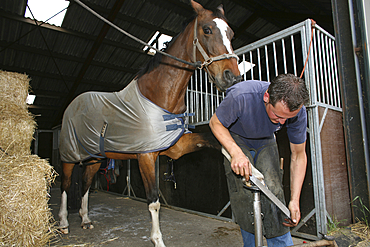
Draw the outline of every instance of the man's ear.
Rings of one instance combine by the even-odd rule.
[[[268,92],[267,90],[264,94],[263,99],[265,103],[269,103],[269,97],[270,97]]]

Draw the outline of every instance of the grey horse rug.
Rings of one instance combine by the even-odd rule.
[[[133,80],[127,87],[120,91],[112,93],[94,92],[90,92],[84,93],[75,98],[67,108],[64,114],[63,119],[59,142],[59,149],[62,162],[75,163],[94,157],[104,157],[106,152],[133,153],[141,153],[158,151],[166,149],[173,145],[188,129],[187,113],[179,114],[173,114],[159,107],[143,96],[138,89],[137,81]]]

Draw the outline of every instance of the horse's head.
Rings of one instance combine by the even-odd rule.
[[[202,67],[205,68],[212,82],[214,82],[219,91],[224,91],[229,87],[239,81],[241,77],[238,67],[238,57],[233,51],[231,40],[233,36],[233,32],[226,22],[222,5],[218,7],[216,11],[214,12],[205,9],[198,3],[192,0],[190,1],[197,16],[194,21],[194,32],[193,47],[191,56],[193,61],[202,61]]]

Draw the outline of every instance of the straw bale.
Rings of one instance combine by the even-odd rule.
[[[8,103],[13,103],[23,108],[27,109],[26,99],[30,88],[29,84],[30,78],[25,74],[21,74],[14,72],[0,71],[0,88],[1,86],[0,95],[0,100],[4,101]]]
[[[51,185],[54,181],[56,173],[46,160],[40,158],[36,155],[14,156],[10,156],[0,151],[0,226],[0,246],[43,246],[48,244],[55,231],[53,216],[48,206],[48,202],[50,197],[48,193]]]
[[[0,88],[1,86],[0,95],[0,148],[10,154],[23,155],[30,154],[31,143],[33,139],[33,135],[36,127],[36,123],[33,116],[28,111],[26,100],[30,87],[29,83],[30,79],[26,74],[21,74],[13,72],[0,71]]]
[[[33,135],[36,127],[36,123],[33,116],[27,110],[22,108],[17,105],[10,103],[6,103],[0,100],[0,147],[4,150],[11,155],[15,154],[18,155],[26,155],[31,153],[30,149],[32,140],[33,140]]]

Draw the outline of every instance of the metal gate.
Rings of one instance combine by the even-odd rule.
[[[242,61],[241,69],[244,80],[254,79],[268,81],[279,74],[284,73],[291,73],[299,76],[305,66],[303,77],[310,93],[310,103],[307,108],[308,114],[308,127],[307,131],[310,139],[314,200],[315,207],[308,215],[303,215],[300,224],[291,231],[293,235],[310,239],[316,239],[326,232],[327,219],[332,220],[326,211],[322,155],[320,134],[328,109],[342,112],[335,49],[335,38],[309,19],[305,21],[239,49],[235,51]],[[197,70],[190,82],[187,93],[187,110],[196,114],[188,120],[191,124],[198,125],[207,123],[224,97],[224,93],[220,93],[211,86],[205,73]],[[309,235],[298,231],[308,220],[315,216],[317,236]],[[320,122],[318,106],[325,108],[324,114]]]

